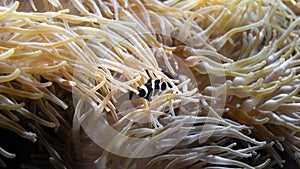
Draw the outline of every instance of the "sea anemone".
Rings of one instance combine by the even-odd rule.
[[[112,168],[194,168],[266,168],[290,166],[300,166],[300,116],[299,33],[299,3],[292,0],[281,1],[243,0],[222,1],[216,0],[168,0],[164,1],[152,0],[115,1],[64,0],[33,0],[25,1],[1,0],[0,5],[0,111],[1,142],[0,147],[0,166],[4,168]],[[167,90],[156,92],[151,99],[140,98],[138,88],[149,81],[155,79],[168,84]]]

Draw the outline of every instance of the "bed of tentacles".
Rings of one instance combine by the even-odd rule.
[[[100,169],[151,168],[268,168],[300,166],[300,45],[299,37],[300,31],[299,2],[292,0],[206,0],[167,0],[163,1],[153,0],[31,0],[25,1],[1,0],[0,5],[0,145],[0,167],[29,169],[42,168],[96,168]],[[157,79],[168,84],[168,89],[159,91],[149,100],[139,97],[138,87],[144,85],[149,79]]]

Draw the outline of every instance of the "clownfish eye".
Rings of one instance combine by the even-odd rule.
[[[146,95],[146,91],[143,89],[139,87],[138,88],[139,93],[138,96],[141,97],[145,97]]]

